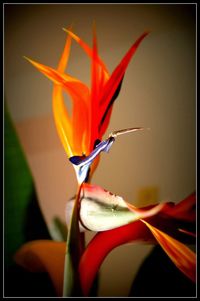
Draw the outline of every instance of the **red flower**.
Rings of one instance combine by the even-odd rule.
[[[93,150],[98,142],[100,141],[108,126],[112,110],[113,103],[119,93],[124,75],[127,67],[133,55],[143,39],[145,38],[148,32],[143,33],[131,47],[110,76],[105,65],[98,55],[96,33],[94,28],[93,41],[93,48],[91,48],[82,40],[71,31],[67,29],[68,35],[64,50],[56,70],[52,68],[38,63],[30,59],[28,59],[37,69],[43,73],[54,82],[53,99],[53,110],[56,127],[61,140],[68,157],[79,156],[88,156]],[[72,38],[80,45],[90,58],[92,66],[91,77],[91,88],[87,87],[84,83],[68,74],[64,73],[67,65],[70,52],[71,40]],[[65,106],[63,98],[63,91],[67,92],[72,101],[73,108],[71,117]],[[94,162],[91,169],[91,175],[98,164],[99,155]]]

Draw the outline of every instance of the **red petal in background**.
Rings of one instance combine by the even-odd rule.
[[[89,244],[82,256],[80,262],[79,266],[80,278],[83,292],[85,296],[88,296],[92,285],[96,275],[103,261],[109,252],[110,252],[116,247],[125,243],[136,240],[142,240],[147,241],[151,239],[153,240],[152,234],[149,230],[141,221],[139,221],[111,230],[98,233],[92,240]]]
[[[186,246],[180,242],[163,232],[154,227],[145,221],[143,221],[151,231],[154,236],[163,249],[165,251],[172,261],[177,267],[181,271],[189,278],[194,282],[195,282],[196,278],[196,254]]]
[[[114,248],[125,243],[137,240],[155,242],[153,235],[179,269],[194,281],[195,279],[196,258],[194,253],[175,238],[177,237],[181,241],[188,237],[194,243],[195,241],[193,233],[188,234],[186,229],[181,235],[180,226],[185,224],[184,217],[188,217],[186,213],[190,208],[190,202],[194,203],[194,197],[188,197],[177,205],[173,205],[170,203],[166,203],[160,211],[152,217],[145,219],[148,220],[148,225],[145,226],[141,220],[131,223],[127,225],[110,230],[98,233],[88,245],[80,261],[79,268],[81,283],[84,295],[88,295],[97,272],[105,258]],[[170,212],[174,214],[175,211],[179,216],[178,225],[177,220],[174,216],[170,216]],[[186,224],[188,225],[194,225],[195,220]],[[176,211],[176,206],[183,209]],[[153,206],[142,209],[153,209]],[[183,217],[183,221],[181,220],[181,216]],[[151,222],[154,226],[150,225]],[[158,229],[160,227],[162,231]],[[175,251],[173,253],[174,247]]]
[[[186,221],[190,222],[195,221],[196,217],[196,193],[194,192],[179,203],[165,211],[165,213],[177,219],[185,220]]]

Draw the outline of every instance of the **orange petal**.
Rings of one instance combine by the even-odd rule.
[[[61,86],[55,85],[53,91],[53,107],[54,119],[57,131],[64,148],[68,156],[69,157],[73,156],[72,134],[72,126],[65,107],[62,92],[63,94]]]
[[[68,34],[65,46],[60,60],[58,66],[57,70],[62,73],[64,73],[65,70],[68,62],[70,52],[71,44],[71,36],[69,35]]]
[[[66,247],[66,243],[62,242],[58,242],[47,240],[38,240],[36,241],[32,241],[25,244],[17,251],[14,258],[17,264],[27,269],[31,272],[47,272],[51,279],[55,289],[58,296],[62,296],[63,284],[64,267],[64,263]]]
[[[87,134],[86,132],[88,128],[87,112],[84,106],[78,100],[76,95],[73,95],[73,101],[74,99],[73,107],[73,111],[71,121],[66,115],[66,111],[62,93],[63,93],[62,88],[59,86],[55,85],[53,92],[53,110],[56,127],[61,140],[68,157],[72,157],[74,155],[79,155],[83,152],[88,153],[88,139],[83,140],[84,134],[87,138]]]
[[[91,135],[90,140],[90,150],[92,151],[94,147],[95,140],[99,138],[98,133],[99,113],[99,106],[98,101],[99,91],[100,75],[99,70],[100,72],[99,66],[97,62],[98,53],[97,48],[97,46],[96,31],[94,26],[93,33],[93,42],[92,59],[91,86],[91,116],[90,131]]]
[[[93,56],[93,51],[81,38],[76,35],[71,31],[63,28],[63,30],[69,34],[83,49],[90,58],[94,57]],[[97,56],[97,61],[99,65],[100,66],[101,66],[105,76],[107,79],[109,76],[108,71],[105,65],[101,59]]]
[[[158,242],[177,267],[189,278],[193,281],[195,282],[196,280],[196,254],[183,244],[170,236],[154,227],[145,221],[141,220],[150,230]]]
[[[90,133],[89,126],[88,111],[88,107],[80,100],[79,96],[78,96],[72,92],[73,104],[72,120],[73,138],[73,150],[74,155],[80,155],[84,154],[87,155],[90,153],[89,142]]]
[[[57,130],[60,137],[61,141],[68,156],[69,157],[73,156],[72,148],[73,150],[73,145],[70,145],[69,140],[72,144],[72,132],[71,123],[70,123],[68,114],[66,110],[62,93],[62,88],[57,85],[54,85],[53,96],[53,108],[54,118]],[[67,37],[65,46],[59,62],[57,70],[63,74],[65,70],[68,62],[70,52],[71,44],[71,37],[69,34]]]
[[[62,143],[66,152],[69,157],[73,155],[72,148],[70,145],[70,142],[72,139],[71,122],[69,116],[69,115],[65,107],[63,98],[62,93],[62,87],[60,84],[60,79],[58,80],[58,73],[52,69],[48,67],[38,63],[28,58],[26,58],[29,62],[45,75],[56,83],[56,84],[53,91],[53,110],[56,127]],[[60,67],[61,69],[64,68],[67,62],[63,55],[62,55]],[[69,41],[67,41],[64,52],[65,56],[66,56],[69,51]],[[71,80],[73,79],[69,77],[65,77],[66,80]]]
[[[67,91],[73,100],[73,104],[72,121],[69,120],[69,117],[65,108],[64,102],[61,96],[61,90],[58,89],[54,90],[53,98],[53,102],[54,116],[56,116],[56,125],[63,144],[68,155],[71,152],[75,155],[82,155],[82,151],[83,152],[89,153],[89,145],[88,138],[89,130],[88,117],[89,95],[89,91],[88,87],[78,80],[68,75],[59,72],[47,66],[37,63],[32,60],[28,59],[35,67],[53,81],[57,85],[61,87]],[[69,141],[68,134],[68,129],[70,132],[70,128],[72,136]],[[86,143],[82,145],[83,141],[83,136],[84,132],[86,136],[84,141]],[[71,145],[71,151],[69,149],[67,145]]]
[[[81,88],[86,94],[88,91],[88,87],[80,81],[77,79],[71,76],[58,71],[52,68],[39,63],[34,61],[33,60],[26,57],[25,57],[30,63],[46,76],[50,79],[56,84],[64,86],[65,84],[68,88],[68,84],[70,83],[74,85],[76,87],[77,84],[80,89],[79,85]]]
[[[96,32],[94,27],[93,36],[93,47],[92,49],[82,40],[79,37],[69,30],[67,30],[63,29],[70,34],[73,39],[80,45],[92,60],[92,83],[90,103],[91,108],[88,108],[88,114],[90,133],[90,138],[88,139],[90,142],[90,153],[93,149],[95,140],[97,139],[101,139],[102,137],[103,136],[99,136],[99,119],[100,119],[98,115],[99,109],[99,95],[101,91],[104,87],[109,78],[109,75],[106,68],[104,64],[101,60],[98,55],[97,49]]]

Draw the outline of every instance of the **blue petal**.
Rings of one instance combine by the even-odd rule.
[[[70,157],[69,159],[72,164],[79,165],[84,159],[85,158],[87,157],[85,156],[72,156],[74,157]]]
[[[115,140],[114,137],[109,137],[109,138],[99,143],[91,153],[87,156],[73,156],[69,158],[70,162],[75,165],[79,167],[78,174],[78,178],[81,179],[81,183],[82,182],[86,179],[90,166],[99,153],[103,151],[107,153],[110,149],[112,145]]]

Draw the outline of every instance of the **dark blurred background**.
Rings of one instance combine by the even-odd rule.
[[[108,155],[102,154],[99,166],[95,173],[92,183],[100,185],[137,206],[142,206],[157,202],[168,201],[178,202],[195,190],[196,186],[196,4],[103,4],[4,4],[4,80],[6,101],[18,137],[33,178],[40,207],[51,237],[59,239],[52,220],[57,216],[64,222],[65,203],[76,192],[76,181],[73,169],[67,159],[56,132],[52,115],[52,83],[31,66],[23,57],[24,55],[49,66],[56,67],[65,43],[66,34],[61,28],[73,25],[73,31],[92,46],[92,23],[96,21],[99,53],[111,73],[135,40],[146,30],[152,30],[140,46],[127,69],[120,94],[115,104],[107,134],[114,130],[136,126],[144,126],[152,129],[119,138]],[[105,260],[101,269],[101,278],[99,290],[100,296],[124,296],[128,295],[131,284],[145,258],[154,246],[135,244],[122,246],[113,251]],[[67,73],[90,85],[90,61],[80,47],[73,42]],[[158,279],[153,270],[151,280]],[[89,233],[87,239],[91,238],[93,234]]]

